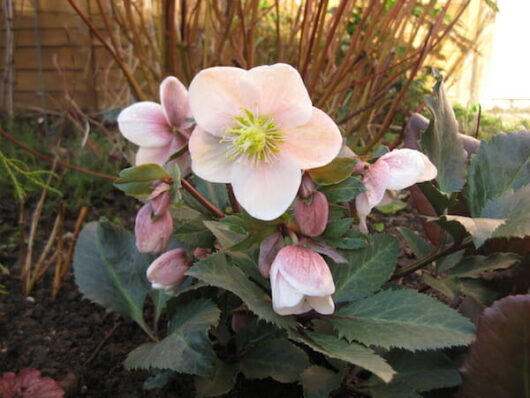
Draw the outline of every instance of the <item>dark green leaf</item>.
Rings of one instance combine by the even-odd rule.
[[[342,253],[350,264],[337,264],[332,267],[333,278],[335,282],[336,291],[333,297],[335,302],[340,302],[357,300],[370,294],[376,291],[388,280],[394,269],[399,252],[398,242],[391,235],[373,235],[368,237],[368,246],[362,249],[354,251],[347,251]]]
[[[228,204],[228,197],[226,185],[218,183],[213,183],[206,181],[195,175],[193,175],[192,179],[194,185],[197,189],[203,195],[218,208],[222,210],[226,208]]]
[[[81,232],[77,242],[74,256],[73,265],[76,283],[84,296],[112,311],[116,311],[128,316],[144,327],[143,308],[145,297],[149,289],[145,275],[148,266],[154,258],[152,255],[140,253],[136,249],[134,237],[129,232],[106,221],[92,222],[86,225]]]
[[[431,349],[463,345],[467,345],[473,337],[473,326],[471,322],[449,307],[434,298],[409,290],[387,290],[370,297],[357,301],[341,308],[334,314],[338,317],[331,320],[340,335],[345,337],[349,340],[356,340],[367,345],[375,345],[386,348],[394,347],[415,350]]]
[[[421,147],[433,164],[437,167],[438,173],[436,180],[442,192],[449,193],[460,191],[464,186],[466,174],[467,154],[460,139],[458,137],[458,125],[451,105],[447,99],[443,85],[443,79],[439,74],[435,74],[436,79],[436,83],[433,88],[433,95],[425,98],[426,103],[433,115],[434,119],[421,137]]]
[[[418,393],[410,386],[404,383],[396,382],[397,383],[384,384],[380,384],[369,389],[373,398],[422,398],[422,396]]]
[[[125,169],[120,172],[119,178],[115,180],[114,184],[117,188],[130,195],[139,196],[146,196],[152,193],[153,187],[153,182],[159,180],[166,179],[170,177],[168,173],[159,164],[143,164],[141,165]]]
[[[525,131],[496,135],[488,142],[483,142],[480,146],[478,152],[472,159],[469,171],[467,197],[471,215],[475,217],[484,217],[482,211],[488,201],[504,195],[509,190],[516,190],[530,183],[530,132]]]
[[[227,364],[217,360],[213,377],[204,377],[196,376],[195,381],[195,385],[196,393],[198,398],[207,397],[214,397],[226,394],[231,391],[235,384],[237,376],[239,372],[239,364],[236,363],[232,364]]]
[[[429,286],[445,295],[450,299],[454,299],[461,296],[470,296],[474,298],[479,302],[483,304],[488,305],[497,299],[501,297],[501,294],[492,288],[490,283],[484,280],[476,279],[453,277],[449,276],[442,279],[436,279],[425,273],[422,277],[423,281]]]
[[[432,245],[422,237],[410,229],[405,227],[399,227],[398,230],[403,237],[406,241],[408,246],[411,248],[417,258],[421,258],[429,254],[433,249]]]
[[[333,240],[327,241],[339,249],[350,250],[355,250],[363,248],[367,246],[368,242],[367,235],[363,234],[358,231],[354,230],[349,230],[345,235],[340,238]]]
[[[261,379],[269,377],[283,383],[289,383],[299,380],[304,369],[309,366],[309,362],[306,353],[286,339],[270,339],[261,342],[251,348],[241,360],[241,371],[248,379]]]
[[[224,223],[215,221],[203,221],[204,226],[216,237],[220,244],[223,249],[226,249],[230,247],[243,240],[247,234],[245,230],[241,227],[237,225],[233,224]]]
[[[194,264],[187,274],[214,286],[222,288],[230,291],[239,297],[247,305],[250,310],[263,319],[284,328],[295,327],[296,324],[293,318],[288,316],[283,317],[275,313],[272,308],[272,302],[270,297],[254,283],[250,281],[238,267],[228,264],[225,255],[220,252],[209,257]]]
[[[336,157],[332,162],[324,166],[317,168],[308,170],[308,172],[314,182],[323,186],[336,184],[341,182],[350,177],[358,160],[354,157]]]
[[[339,387],[342,381],[344,374],[341,372],[337,373],[333,371],[317,365],[313,365],[304,370],[301,378],[304,394],[304,398],[322,398],[329,397],[331,392]]]
[[[308,337],[299,337],[298,340],[307,345],[316,351],[333,358],[339,359],[361,367],[370,371],[387,383],[391,380],[395,372],[387,362],[381,357],[376,354],[371,350],[361,345],[347,342],[334,336],[306,331]]]
[[[171,379],[177,372],[171,371],[162,371],[151,376],[145,380],[142,386],[144,390],[149,390],[163,388]]]
[[[198,248],[196,247],[207,248],[212,247],[215,240],[214,235],[204,226],[203,221],[199,219],[200,220],[192,220],[179,222],[175,230],[176,231],[174,235],[176,239],[191,248]]]
[[[345,218],[335,221],[329,222],[323,235],[324,239],[334,239],[339,238],[351,229],[353,221],[353,218]]]
[[[220,311],[212,301],[205,299],[200,299],[180,306],[171,320],[168,335],[161,341],[154,343],[145,343],[129,353],[124,365],[128,369],[167,369],[202,376],[209,376],[213,373],[216,357],[208,337],[208,330],[219,322]]]
[[[461,278],[465,277],[468,278],[478,278],[483,277],[485,273],[497,270],[506,269],[518,263],[521,257],[513,253],[496,253],[489,256],[472,256],[464,258],[463,260],[449,271],[448,276],[457,276]]]
[[[325,194],[329,202],[334,203],[341,202],[345,202],[349,201],[353,199],[358,195],[366,190],[363,184],[358,178],[354,177],[348,177],[347,179],[338,184],[326,186],[320,189],[321,192]]]

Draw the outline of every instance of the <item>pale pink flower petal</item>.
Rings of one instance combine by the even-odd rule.
[[[283,214],[288,208],[294,199],[300,185],[302,175],[300,168],[295,165],[288,157],[282,156],[270,163],[262,163],[255,166],[251,166],[235,163],[232,170],[231,180],[235,196],[243,208],[251,215],[256,218],[263,220],[272,220]]]
[[[436,177],[436,169],[425,155],[418,151],[410,149],[399,149],[390,152],[382,156],[376,163],[385,162],[389,167],[390,178],[387,185],[387,189],[398,190],[406,188],[416,183],[432,179]]]
[[[133,143],[142,147],[163,147],[169,144],[173,136],[170,128],[167,122],[161,105],[153,102],[143,101],[132,105],[122,110],[118,117],[118,121],[119,129],[123,136]]]
[[[331,162],[339,153],[342,143],[342,136],[337,126],[329,116],[317,108],[313,108],[312,116],[309,122],[300,126],[284,130],[286,142],[280,145],[280,149],[287,152],[296,159],[298,166],[302,169],[309,169],[319,167]]]
[[[175,77],[169,76],[163,80],[160,86],[160,97],[162,108],[168,124],[171,126],[175,126],[183,129],[191,127],[191,123],[185,120],[191,117],[191,112],[188,100],[188,93],[184,85]]]
[[[169,212],[164,213],[155,219],[152,218],[152,207],[150,203],[146,203],[139,211],[136,218],[135,227],[136,248],[143,253],[158,253],[162,252],[166,249],[173,232],[173,220]]]
[[[282,275],[280,271],[274,276],[276,277],[271,277],[271,282],[272,292],[274,300],[273,301],[274,309],[277,310],[283,308],[290,308],[295,307],[304,299],[304,294],[298,291],[291,286]]]
[[[294,216],[300,228],[300,232],[306,236],[315,237],[321,235],[326,228],[328,220],[329,206],[326,196],[320,192],[315,192],[310,199],[305,199],[296,198],[294,209]],[[310,200],[310,203],[306,203],[307,200]]]
[[[313,296],[324,296],[333,294],[335,290],[333,279],[331,273],[327,264],[319,254],[306,248],[299,246],[286,246],[280,250],[273,264],[273,268],[277,267],[279,272],[293,288],[304,295]]]
[[[272,116],[277,126],[281,128],[288,128],[302,125],[306,123],[310,120],[312,113],[312,103],[306,88],[300,75],[292,66],[285,64],[276,64],[259,66],[251,69],[242,77],[241,85],[246,97],[246,105],[248,110],[260,114]]]
[[[203,70],[196,75],[192,81],[189,88],[189,101],[193,116],[197,125],[208,132],[217,136],[221,136],[225,135],[227,129],[233,126],[234,122],[232,117],[240,115],[245,106],[244,98],[239,86],[240,79],[248,72],[242,69],[233,67],[214,67]]]
[[[229,143],[222,143],[219,138],[206,132],[201,127],[196,127],[190,137],[189,146],[192,161],[191,168],[196,175],[210,182],[223,183],[229,183],[231,180],[232,169],[234,162],[228,158],[226,153],[229,147]]]
[[[334,303],[330,295],[326,296],[307,296],[306,299],[309,305],[317,312],[321,314],[328,315],[333,313],[335,308]]]
[[[163,166],[174,152],[178,150],[179,148],[178,142],[172,139],[166,146],[162,147],[140,147],[137,152],[135,162],[136,166],[144,164],[153,163]]]

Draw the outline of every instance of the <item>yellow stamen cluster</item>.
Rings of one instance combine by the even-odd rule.
[[[278,144],[285,141],[282,135],[275,125],[270,117],[262,116],[258,116],[245,109],[243,111],[245,116],[234,117],[235,125],[228,130],[226,135],[221,140],[221,142],[230,142],[231,144],[227,152],[227,157],[234,160],[242,160],[251,164],[255,165],[261,162],[271,162],[279,151]]]

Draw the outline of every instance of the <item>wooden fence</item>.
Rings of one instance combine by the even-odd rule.
[[[54,110],[75,107],[92,112],[112,108],[127,101],[129,94],[128,87],[115,63],[97,39],[92,35],[66,0],[1,0],[0,49],[3,54],[0,72],[0,110],[8,112],[27,110]],[[77,4],[89,15],[93,24],[103,30],[103,23],[93,0],[77,0]]]

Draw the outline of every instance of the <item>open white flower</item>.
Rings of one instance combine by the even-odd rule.
[[[437,169],[424,154],[418,151],[410,149],[398,149],[390,152],[380,157],[368,170],[364,176],[362,181],[366,188],[366,191],[356,197],[356,207],[360,222],[360,229],[367,234],[368,230],[366,223],[366,219],[372,208],[383,203],[386,190],[400,190],[411,186],[419,182],[427,181],[435,178],[437,174]]]
[[[339,152],[342,142],[341,134],[332,119],[319,109],[313,107],[301,77],[295,69],[284,63],[268,66],[261,66],[248,70],[231,67],[213,67],[199,72],[190,84],[189,95],[191,110],[197,126],[192,133],[189,144],[193,172],[200,177],[211,182],[232,184],[235,196],[243,208],[256,218],[270,220],[280,216],[289,206],[295,197],[301,182],[301,170],[319,167],[329,163]]]

